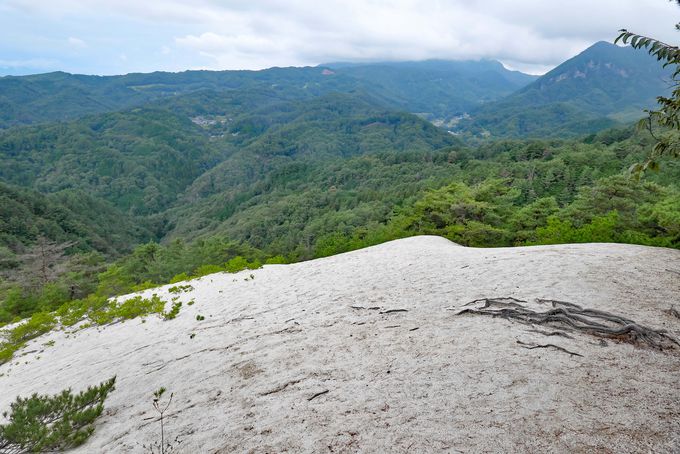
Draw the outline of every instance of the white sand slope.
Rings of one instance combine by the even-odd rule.
[[[455,314],[464,304],[476,298],[510,296],[533,302],[536,298],[557,299],[619,314],[680,338],[680,320],[665,312],[674,302],[680,308],[680,251],[627,245],[593,244],[491,249],[463,248],[437,236],[405,239],[338,256],[291,265],[276,265],[236,274],[216,274],[190,282],[196,289],[181,296],[183,301],[195,299],[175,320],[163,321],[156,317],[83,330],[69,337],[63,332],[51,333],[32,342],[18,359],[0,367],[0,409],[6,409],[18,394],[56,392],[70,385],[76,390],[118,375],[117,389],[110,396],[94,435],[77,453],[142,452],[140,445],[156,440],[159,428],[151,406],[151,393],[162,385],[176,394],[166,426],[169,437],[183,440],[177,452],[195,453],[272,452],[680,452],[680,352],[661,352],[576,334],[573,339],[546,337],[510,320]],[[536,344],[553,343],[584,356],[573,356],[551,348],[526,350],[517,341]],[[146,292],[171,298],[164,288]],[[380,313],[393,309],[407,309],[403,312]],[[42,346],[53,339],[54,347]]]

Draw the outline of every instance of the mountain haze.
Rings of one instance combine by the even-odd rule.
[[[481,104],[497,100],[514,92],[536,79],[536,77],[516,71],[507,70],[500,62],[491,60],[471,61],[457,61],[429,60],[420,62],[391,62],[364,64],[334,63],[323,65],[334,69],[338,74],[346,75],[375,85],[375,89],[385,97],[391,99],[395,107],[423,115],[430,120],[438,120],[445,122],[470,110]]]

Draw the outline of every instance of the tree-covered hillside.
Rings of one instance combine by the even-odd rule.
[[[302,101],[282,99],[274,92],[253,91],[249,93],[202,93],[211,97],[210,102],[199,107],[186,98],[157,107],[135,108],[131,110],[94,116],[62,124],[15,128],[0,132],[0,179],[10,183],[36,189],[43,192],[54,192],[69,188],[80,189],[109,201],[123,211],[138,215],[158,213],[170,207],[189,186],[189,196],[227,190],[258,180],[268,171],[298,159],[319,160],[392,150],[430,150],[457,143],[457,139],[413,115],[390,111],[372,102],[351,95],[333,94]]]
[[[670,70],[666,69],[653,57],[628,47],[620,47],[604,42],[598,42],[580,54],[568,60],[517,92],[501,100],[483,105],[471,112],[471,118],[460,123],[460,130],[475,134],[489,133],[493,137],[563,137],[596,132],[619,123],[631,122],[641,117],[643,109],[653,107],[656,103],[656,97],[669,92]]]
[[[210,145],[208,135],[187,117],[175,115],[167,111],[148,108],[139,108],[127,112],[106,114],[68,123],[10,129],[0,133],[0,179],[9,183],[32,188],[42,192],[55,192],[66,189],[79,189],[109,201],[125,212],[144,214],[156,212],[169,206],[183,189],[219,159],[218,153]]]

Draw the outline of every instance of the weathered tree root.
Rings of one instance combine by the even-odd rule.
[[[575,332],[581,332],[595,336],[613,339],[639,346],[647,346],[661,351],[680,347],[680,342],[662,330],[656,330],[639,324],[627,318],[606,312],[593,309],[588,309],[572,303],[554,300],[536,300],[540,303],[548,303],[554,308],[543,312],[537,312],[523,306],[524,301],[511,298],[483,298],[464,305],[484,303],[481,307],[464,309],[455,315],[471,314],[498,317],[530,325],[543,325],[559,329]]]

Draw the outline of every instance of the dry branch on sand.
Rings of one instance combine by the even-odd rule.
[[[671,306],[667,312],[668,314],[676,318],[680,319],[680,312],[677,310],[675,308],[672,304]]]
[[[472,301],[464,306],[476,305],[479,307],[463,309],[455,315],[461,315],[468,314],[498,317],[530,325],[542,325],[573,332],[581,332],[595,336],[608,338],[625,342],[640,346],[648,346],[661,351],[680,347],[680,342],[662,330],[658,330],[641,325],[630,319],[604,311],[584,308],[576,304],[555,300],[537,299],[538,303],[551,305],[552,309],[542,312],[531,310],[525,306],[526,301],[510,298],[503,297],[499,298],[485,298]]]

